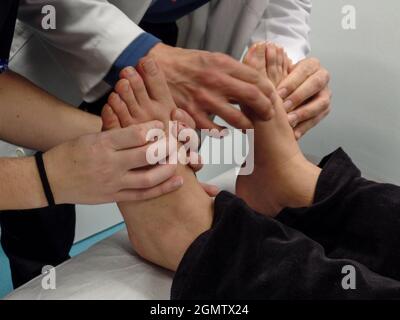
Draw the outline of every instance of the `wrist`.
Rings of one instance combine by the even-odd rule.
[[[43,158],[44,166],[46,171],[47,177],[54,199],[55,204],[69,203],[67,198],[65,194],[65,190],[67,185],[66,182],[66,176],[63,172],[63,167],[58,158],[62,159],[62,157],[58,157],[58,153],[60,152],[57,147],[43,154]]]
[[[32,182],[33,184],[32,189],[35,192],[30,192],[31,196],[30,204],[27,204],[27,208],[40,208],[47,207],[48,205],[47,199],[45,194],[39,173],[36,162],[34,157],[28,157],[22,160],[26,163],[27,172],[25,175],[28,177],[32,177]]]

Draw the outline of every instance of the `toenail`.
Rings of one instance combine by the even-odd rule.
[[[265,54],[265,46],[264,48],[263,44],[257,44],[256,51],[258,57],[260,57],[264,58]]]
[[[154,76],[156,75],[158,70],[155,61],[152,59],[148,59],[147,61],[142,64],[144,70],[146,74],[151,75],[149,76]]]
[[[129,90],[129,83],[124,81],[122,88],[124,91],[124,92],[128,92]]]
[[[125,72],[127,76],[131,77],[135,75],[136,73],[136,72],[135,68],[131,67],[129,67],[125,69]]]

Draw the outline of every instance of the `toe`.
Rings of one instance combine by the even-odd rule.
[[[103,130],[104,131],[116,129],[121,128],[121,125],[118,118],[113,111],[112,107],[108,104],[106,104],[103,109],[101,114],[103,125],[102,131]]]
[[[115,91],[119,94],[120,98],[124,101],[128,108],[128,110],[132,117],[135,117],[135,115],[138,110],[139,106],[129,82],[127,79],[122,79],[117,82],[117,83],[115,87]]]
[[[271,44],[267,44],[266,54],[266,58],[267,64],[266,68],[268,76],[275,85],[277,85],[278,74],[277,63],[277,51],[275,46]]]
[[[249,50],[245,58],[244,63],[254,68],[259,71],[263,74],[267,73],[266,72],[265,53],[266,47],[265,43],[257,43],[252,46]]]
[[[134,123],[133,119],[130,114],[127,106],[117,93],[113,92],[114,93],[111,93],[108,99],[108,103],[117,117],[122,127],[127,127]]]
[[[129,67],[124,69],[121,73],[121,77],[127,79],[129,82],[134,95],[138,103],[141,107],[146,107],[150,102],[150,98],[148,94],[144,83],[141,77],[136,70],[132,67]]]
[[[282,47],[278,47],[277,52],[277,65],[278,79],[277,86],[283,80],[284,76],[284,62],[285,64],[284,55],[284,50]]]
[[[167,84],[164,74],[159,66],[155,60],[151,58],[145,58],[140,61],[139,66],[139,70],[147,88],[151,98],[167,106],[175,108],[175,104]]]

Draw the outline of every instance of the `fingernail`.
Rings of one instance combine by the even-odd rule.
[[[175,111],[175,120],[182,121],[184,120],[184,115],[182,111],[178,109],[178,110]]]
[[[183,179],[182,177],[178,177],[173,181],[172,186],[175,188],[181,187],[183,184]]]
[[[279,96],[283,99],[287,97],[288,91],[286,88],[282,88],[278,90],[278,92]]]
[[[150,75],[151,76],[155,76],[157,73],[158,69],[156,64],[154,60],[152,59],[148,59],[147,61],[142,64],[144,70],[146,74]]]
[[[298,131],[296,131],[295,133],[295,137],[298,141],[302,136],[302,133]]]
[[[298,118],[297,114],[293,113],[290,113],[288,116],[288,120],[290,125],[291,125],[292,128],[295,128],[297,126],[298,122]]]
[[[290,100],[288,100],[284,102],[283,106],[286,111],[288,111],[292,108],[293,104],[294,103]]]

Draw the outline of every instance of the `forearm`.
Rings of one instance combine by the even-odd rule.
[[[7,210],[20,210],[44,207],[47,206],[47,201],[45,197],[38,171],[33,157],[16,159],[12,158],[0,158],[0,211]]]
[[[101,131],[101,119],[95,116],[79,110],[59,100],[37,87],[26,79],[12,72],[8,72],[0,75],[0,90],[1,94],[0,107],[0,139],[10,142],[14,144],[37,150],[45,151],[57,145],[85,134],[97,132]]]

